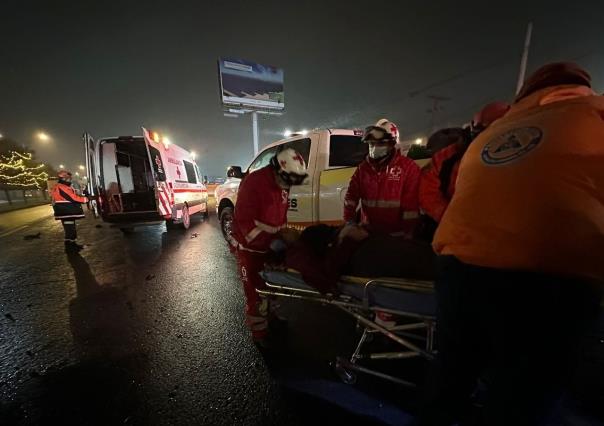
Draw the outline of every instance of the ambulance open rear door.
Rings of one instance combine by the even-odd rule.
[[[87,195],[90,200],[90,206],[95,218],[98,218],[100,214],[100,208],[99,204],[100,196],[99,190],[100,186],[98,170],[98,153],[95,141],[89,133],[85,132],[83,135],[83,140],[85,149],[86,169],[86,175],[87,183],[86,181]]]

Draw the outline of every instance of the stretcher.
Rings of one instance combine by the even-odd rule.
[[[334,364],[335,370],[344,383],[354,384],[357,372],[373,375],[405,386],[414,387],[414,383],[362,365],[359,361],[365,360],[422,358],[430,361],[435,355],[434,343],[436,303],[432,282],[391,278],[365,278],[342,276],[338,283],[338,295],[322,294],[306,283],[296,271],[264,270],[261,275],[266,284],[266,288],[256,290],[261,296],[273,298],[289,298],[335,306],[355,318],[362,332],[355,349],[350,358],[338,357]],[[384,352],[367,352],[368,344],[376,332],[397,343],[398,351]],[[376,311],[388,312],[399,317],[396,326],[385,327],[375,322]]]

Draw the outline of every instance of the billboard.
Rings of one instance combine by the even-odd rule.
[[[230,58],[219,58],[219,71],[222,102],[227,105],[239,105],[259,109],[284,109],[284,74],[283,69],[259,64],[247,60]]]

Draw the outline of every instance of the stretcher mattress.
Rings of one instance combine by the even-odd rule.
[[[407,312],[427,316],[436,316],[436,300],[431,282],[401,280],[393,278],[378,278],[342,277],[338,284],[339,291],[345,295],[361,301],[366,300],[370,307]],[[299,273],[291,271],[262,271],[261,276],[267,283],[305,291],[317,291],[313,287],[307,284]],[[371,280],[375,284],[367,285]]]

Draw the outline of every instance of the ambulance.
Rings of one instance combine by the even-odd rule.
[[[85,146],[88,192],[92,202],[92,209],[96,216],[118,227],[125,233],[130,233],[136,226],[156,224],[165,222],[168,230],[178,226],[186,229],[190,227],[192,215],[198,214],[208,217],[208,194],[197,165],[191,153],[173,143],[158,133],[142,128],[143,136],[125,136],[106,138],[95,141],[89,133],[84,133],[83,140]]]

